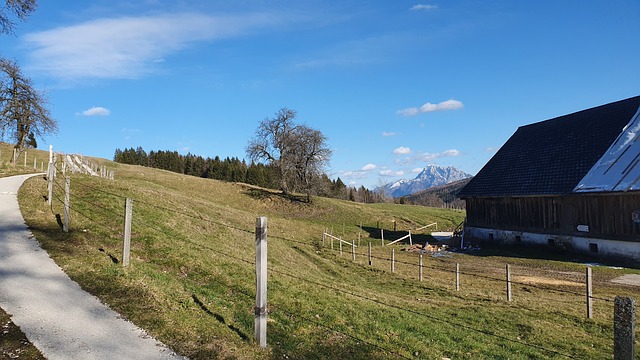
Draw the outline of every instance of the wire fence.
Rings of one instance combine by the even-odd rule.
[[[166,225],[165,218],[175,217],[209,226],[205,231],[219,231],[225,229],[238,235],[244,245],[251,245],[256,229],[245,228],[219,220],[215,220],[189,209],[179,209],[156,204],[130,193],[119,193],[114,189],[106,190],[89,177],[75,176],[72,185],[70,210],[112,238],[118,238],[125,212],[113,204],[123,203],[128,198],[132,198],[136,205],[146,209],[153,209],[166,215],[155,218],[147,216],[145,211],[137,211],[134,222],[138,233],[160,236],[180,233]],[[326,284],[326,276],[314,279],[293,274],[287,267],[270,265],[270,276],[276,276],[280,279],[287,278],[298,283],[368,302],[385,309],[407,314],[423,321],[453,327],[500,342],[531,349],[547,356],[566,358],[581,358],[579,356],[520,339],[509,335],[456,321],[454,317],[445,318],[383,300],[377,297],[335,284]],[[494,289],[500,289],[505,282],[504,276],[498,276],[501,270],[473,267],[460,271],[450,262],[434,260],[427,264],[416,262],[417,254],[406,253],[396,258],[379,254],[389,250],[379,246],[374,254],[359,249],[353,240],[350,254],[359,261],[355,266],[366,266],[375,260],[377,268],[391,272],[386,265],[393,261],[404,268],[401,276],[411,279],[410,273],[416,274],[420,271],[422,282],[422,268],[432,272],[428,278],[431,286],[446,288],[451,285],[438,284],[444,277],[439,274],[458,275],[471,279],[466,286],[473,288],[475,282],[495,283]],[[292,309],[288,304],[276,300],[269,305],[288,318],[334,333],[393,357],[402,358],[413,358],[417,355],[400,347],[389,348],[378,341],[368,339],[338,327]],[[587,293],[568,289],[561,286],[542,285],[530,282],[511,280],[511,284],[525,288],[575,297],[576,301],[547,297],[547,301],[571,306],[571,312],[575,314],[575,305],[582,303]],[[341,256],[343,250],[323,247],[319,238],[307,240],[292,239],[282,234],[270,233],[268,238],[278,240],[293,247],[303,247],[309,250],[319,252],[323,258],[332,261],[345,261]],[[180,235],[179,241],[250,269],[256,264],[254,260],[223,250],[214,244],[209,244]],[[63,173],[56,168],[56,175],[52,179],[54,187],[53,198],[58,205],[65,203],[59,193],[64,193],[65,187],[61,180]],[[249,298],[256,296],[237,285],[227,285],[230,289]],[[591,300],[613,303],[611,298],[591,296]],[[521,277],[543,269],[523,268]],[[575,282],[581,275],[565,274],[568,280]],[[481,290],[475,297],[483,295]]]

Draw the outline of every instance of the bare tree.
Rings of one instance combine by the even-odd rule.
[[[31,80],[23,75],[19,67],[15,61],[0,58],[0,138],[4,140],[6,138],[12,139],[19,155],[35,136],[41,137],[47,134],[56,132],[58,128],[56,120],[52,118],[47,107],[48,101],[44,94],[34,89]]]
[[[308,127],[304,125],[299,125],[293,130],[292,147],[293,150],[292,155],[296,184],[300,185],[307,195],[307,200],[309,203],[311,193],[320,183],[320,176],[328,163],[332,152],[326,145],[326,137],[319,131]]]
[[[4,7],[0,8],[0,34],[12,34],[15,26],[15,24],[12,20],[13,16],[23,21],[37,8],[37,0],[6,0]]]
[[[328,164],[331,152],[326,143],[327,139],[321,132],[304,125],[299,125],[295,123],[296,112],[287,108],[281,108],[273,118],[266,118],[259,124],[254,138],[249,141],[246,151],[249,157],[255,161],[265,160],[277,169],[281,189],[286,195],[292,190],[302,189],[306,192],[309,200],[316,179],[320,178],[323,168]]]

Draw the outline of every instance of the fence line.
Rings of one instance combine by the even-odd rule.
[[[491,333],[480,329],[476,329],[464,325],[444,321],[444,322],[482,333],[486,335],[493,336],[502,340],[515,342],[527,346],[533,347],[543,351],[571,358],[572,356],[561,353],[535,345],[529,344],[519,341],[515,341],[499,334]],[[181,215],[204,221],[249,233],[254,233],[248,230],[243,229],[207,219],[200,216],[176,212],[175,209],[169,209],[152,204],[143,202],[140,203],[173,213],[177,213]],[[376,299],[371,299],[361,295],[356,294],[347,290],[339,289],[314,282],[312,280],[297,278],[303,281],[317,285],[321,285],[343,293],[375,302],[381,305],[387,306],[401,310],[411,312],[415,312],[412,310],[403,308],[388,304],[385,303]],[[282,237],[274,236],[276,238],[295,243],[303,244],[309,246],[313,246],[312,243],[293,240]],[[340,246],[344,242],[352,246],[353,258],[355,260],[356,251],[355,250],[355,241],[350,243],[337,237],[340,242]],[[459,290],[459,264],[456,264],[456,289]],[[369,241],[369,265],[373,264],[371,258],[384,259],[382,258],[372,256],[371,251],[371,244]],[[420,254],[420,262],[419,266],[420,276],[420,281],[422,281],[422,270],[423,266],[422,261],[422,254]],[[507,281],[509,288],[511,283],[510,276],[509,265],[507,265]],[[67,198],[69,193],[68,190],[65,194],[65,210],[68,211],[69,207]],[[392,249],[392,270],[395,266],[395,249]],[[60,187],[60,185],[55,182],[55,174],[51,179],[50,183]],[[573,294],[577,293],[563,291],[558,289],[549,288],[550,290]],[[429,316],[416,311],[415,313],[429,318]],[[518,284],[535,287],[531,284],[518,283]],[[589,300],[594,298],[590,294],[586,296]],[[122,197],[122,196],[102,191],[105,193],[116,196]],[[281,273],[286,276],[295,277],[294,275]],[[496,279],[486,276],[484,278],[492,280],[496,280]],[[324,235],[328,235],[332,238],[337,238],[332,235],[322,233]],[[415,266],[415,264],[404,262],[398,262],[412,265]],[[86,218],[93,222],[97,222],[89,217]],[[431,320],[438,320],[442,321],[441,319],[431,318]],[[599,300],[613,301],[609,299],[601,299]],[[448,270],[437,269],[441,271],[450,271]],[[390,351],[387,349],[380,348],[385,351]],[[242,261],[250,263],[249,261],[243,260]],[[112,211],[108,209],[102,208],[105,210]],[[508,295],[509,300],[510,302],[510,295]],[[476,274],[468,274],[472,276]],[[262,347],[262,341],[260,341],[261,345]],[[55,196],[59,200],[59,197]],[[256,229],[256,235],[258,232]],[[508,292],[510,293],[510,288]]]

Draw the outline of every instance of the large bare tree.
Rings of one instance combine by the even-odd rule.
[[[5,3],[4,7],[0,7],[0,34],[12,34],[15,26],[15,24],[12,18],[16,18],[23,21],[37,8],[37,0],[5,0]]]
[[[254,137],[249,141],[246,151],[249,157],[255,161],[266,161],[277,169],[281,189],[286,195],[291,191],[302,190],[306,192],[308,200],[316,182],[330,158],[331,152],[326,143],[327,139],[321,132],[304,125],[296,124],[295,120],[297,113],[293,110],[286,108],[281,108],[273,118],[267,118],[260,122]]]
[[[0,58],[0,139],[11,139],[14,143],[19,155],[35,136],[42,137],[50,133],[55,133],[58,128],[57,121],[52,118],[47,107],[48,101],[44,93],[35,89],[30,79],[23,75],[17,63],[8,59]]]

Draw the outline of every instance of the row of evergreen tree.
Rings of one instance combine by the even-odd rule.
[[[123,149],[115,149],[114,161],[119,163],[157,168],[188,175],[230,182],[240,182],[271,189],[278,189],[279,183],[277,178],[278,174],[274,167],[260,163],[248,163],[235,157],[220,159],[219,155],[214,158],[204,157],[191,154],[182,155],[175,151],[151,151],[147,153],[142,147]],[[332,180],[324,173],[320,180],[322,184],[316,195],[366,203],[386,202],[385,196],[375,193],[361,186],[360,188],[349,187],[339,178]]]

